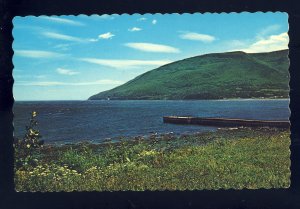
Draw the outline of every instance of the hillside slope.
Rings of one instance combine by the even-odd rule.
[[[289,67],[288,50],[282,50],[268,53],[254,53],[250,54],[243,52],[216,53],[193,57],[168,64],[147,72],[122,85],[110,90],[99,93],[90,97],[90,100],[108,99],[106,98],[123,100],[126,99],[136,100],[145,99],[217,99],[230,98],[258,98],[262,97],[267,98],[284,98],[288,97],[289,88],[288,84],[289,80],[288,65]]]

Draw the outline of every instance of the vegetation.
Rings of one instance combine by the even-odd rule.
[[[288,68],[289,64],[288,57],[288,50],[283,50],[267,53],[258,53],[250,54],[242,52],[235,52],[208,54],[194,57],[171,63],[145,73],[122,85],[110,90],[102,92],[90,97],[91,100],[108,99],[160,99],[212,99],[235,98],[287,98],[289,91],[289,75]]]
[[[116,142],[108,142],[101,144],[84,143],[58,146],[48,145],[34,149],[31,154],[33,158],[37,159],[36,164],[25,165],[16,167],[15,177],[16,189],[20,191],[83,191],[154,190],[182,190],[232,188],[238,189],[247,188],[253,189],[262,188],[276,188],[289,187],[290,168],[289,147],[290,143],[288,130],[264,128],[257,129],[243,128],[237,129],[221,129],[215,132],[198,133],[190,135],[173,136],[173,134],[153,135],[147,138],[137,137]],[[16,160],[18,160],[20,152],[16,152]]]
[[[39,130],[36,127],[38,123],[36,119],[37,114],[34,110],[31,114],[31,117],[28,126],[26,126],[26,132],[23,138],[21,139],[15,138],[14,141],[14,145],[16,158],[16,168],[22,167],[25,166],[36,165],[38,160],[34,157],[34,153],[36,149],[42,147],[44,142],[40,139],[41,137]]]

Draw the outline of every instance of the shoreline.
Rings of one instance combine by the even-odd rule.
[[[74,102],[93,101],[242,101],[261,100],[290,100],[290,98],[289,97],[286,97],[282,98],[233,98],[215,99],[109,99],[111,100],[104,99],[85,99],[79,100],[81,99],[75,100],[16,100],[15,103],[23,102],[27,103],[25,102]]]
[[[284,97],[272,98],[273,97],[268,98],[267,97],[265,98],[227,98],[219,99],[221,98],[215,99],[108,99],[110,100],[104,99],[88,99],[84,101],[224,101],[229,100],[236,101],[247,100],[245,101],[254,100],[287,100],[291,99],[288,97]]]
[[[218,127],[214,130],[207,130],[199,132],[183,133],[177,133],[171,132],[156,134],[158,133],[147,134],[149,135],[126,136],[121,136],[113,138],[108,138],[98,142],[98,140],[87,140],[89,139],[74,142],[70,142],[60,143],[62,142],[47,143],[43,146],[58,147],[64,147],[62,146],[71,147],[73,146],[76,147],[83,145],[99,146],[99,147],[103,146],[104,147],[108,145],[116,145],[126,142],[124,143],[134,144],[142,142],[150,143],[153,141],[175,140],[179,140],[183,139],[187,137],[198,137],[212,135],[216,134],[219,135],[223,133],[230,132],[232,133],[240,131],[254,131],[252,132],[259,131],[265,131],[267,132],[272,131],[279,132],[286,131],[290,131],[290,128],[262,127],[246,127],[240,126],[242,127]]]

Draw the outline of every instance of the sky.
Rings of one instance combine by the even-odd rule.
[[[13,44],[14,54],[13,60],[14,66],[13,74],[15,81],[13,92],[16,101],[55,100],[84,100],[95,94],[118,86],[145,72],[174,61],[209,53],[236,51],[242,51],[250,53],[269,52],[288,48],[288,15],[284,13],[265,13],[261,13],[181,14],[172,14],[120,15],[38,16],[15,17],[13,21],[14,27],[13,32],[14,40]]]

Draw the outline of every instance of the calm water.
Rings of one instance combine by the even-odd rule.
[[[81,140],[87,140],[95,142],[100,142],[106,138],[115,138],[123,136],[129,136],[148,135],[152,133],[162,133],[173,132],[176,134],[198,132],[217,129],[213,127],[186,125],[163,124],[162,116],[175,115],[185,116],[216,117],[273,120],[288,120],[290,112],[289,109],[289,100],[203,100],[198,101],[54,101],[32,102],[16,102],[14,108],[15,117],[14,121],[15,129],[15,136],[22,137],[25,132],[25,127],[29,120],[31,111],[37,111],[38,127],[46,143],[54,143],[77,142]]]

